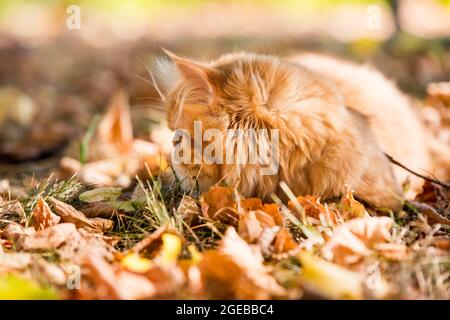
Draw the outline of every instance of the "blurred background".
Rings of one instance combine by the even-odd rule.
[[[162,54],[161,47],[167,48],[179,54],[199,59],[212,59],[223,53],[242,50],[282,55],[308,50],[328,53],[375,65],[399,84],[402,89],[421,100],[425,95],[427,84],[450,79],[450,0],[352,0],[248,0],[244,1],[192,0],[93,0],[77,1],[41,0],[0,0],[0,178],[16,179],[27,172],[44,173],[56,166],[59,156],[70,142],[78,139],[86,130],[94,114],[101,112],[118,88],[124,88],[129,93],[136,136],[147,136],[151,126],[164,118],[154,88],[145,80],[150,78],[145,68],[151,68],[154,57]]]

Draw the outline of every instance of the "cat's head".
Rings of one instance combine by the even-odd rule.
[[[167,58],[159,63],[160,81],[165,89],[165,99],[167,119],[169,127],[176,132],[174,142],[176,150],[174,154],[180,160],[180,154],[177,150],[184,150],[181,161],[172,161],[178,177],[183,181],[182,185],[185,190],[192,188],[192,178],[197,178],[201,191],[207,190],[216,183],[221,181],[238,184],[244,179],[250,180],[255,178],[243,176],[239,166],[226,159],[225,148],[236,148],[241,142],[234,141],[235,145],[230,147],[230,141],[226,140],[229,129],[240,129],[269,130],[280,127],[278,122],[283,121],[285,125],[289,122],[288,118],[283,119],[280,102],[285,107],[297,99],[295,86],[299,83],[298,74],[292,71],[296,66],[286,63],[275,57],[243,53],[225,55],[214,61],[206,63],[180,57],[166,50]],[[196,146],[194,139],[196,134],[206,138],[213,128],[213,133],[222,132],[221,149],[213,152],[211,156],[218,156],[215,152],[222,153],[222,163],[218,163],[217,157],[212,160],[203,152],[212,143],[207,140]],[[195,161],[195,147],[200,148],[201,161]],[[255,165],[255,176],[260,167]],[[190,150],[190,155],[185,155],[186,150]],[[261,143],[269,144],[271,139]],[[209,137],[212,142],[217,139]]]

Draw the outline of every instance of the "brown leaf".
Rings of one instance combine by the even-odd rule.
[[[19,224],[11,223],[7,225],[7,226],[2,232],[2,237],[8,240],[9,241],[14,242],[18,241],[21,237],[34,234],[36,229],[32,228],[25,228]]]
[[[240,236],[245,240],[250,243],[257,241],[265,228],[270,228],[276,226],[274,219],[269,215],[265,212],[261,210],[257,210],[255,211],[244,212],[239,216],[238,231]]]
[[[450,226],[450,219],[449,219],[438,213],[436,209],[432,206],[428,204],[414,201],[409,202],[423,214],[427,217],[427,221],[431,224],[440,223],[438,224],[446,225]]]
[[[341,200],[339,208],[341,214],[345,221],[354,218],[362,217],[366,215],[367,213],[365,209],[364,205],[355,199],[354,200],[353,192],[349,189],[342,199]]]
[[[145,276],[124,270],[116,269],[104,259],[95,256],[91,256],[86,259],[85,265],[88,272],[87,279],[91,284],[92,288],[82,286],[80,295],[84,298],[91,299],[146,299],[153,298],[156,292],[155,287]]]
[[[446,237],[442,236],[440,237],[434,237],[432,241],[432,245],[439,249],[447,251],[450,251],[450,237]]]
[[[430,83],[427,87],[427,95],[428,93],[427,103],[436,106],[450,107],[450,82],[439,82],[437,83]]]
[[[37,232],[32,235],[25,235],[20,238],[17,242],[17,247],[19,250],[32,251],[46,251],[55,250],[59,248],[64,244],[70,242],[75,245],[79,244],[81,237],[74,225],[70,223],[61,223],[47,228]]]
[[[158,247],[162,244],[162,242],[161,238],[164,233],[168,231],[168,230],[167,226],[162,226],[138,242],[135,246],[128,250],[125,254],[132,253],[130,252],[138,253],[142,251],[152,252]]]
[[[208,218],[214,220],[219,220],[225,223],[236,223],[238,220],[236,192],[234,188],[222,187],[213,187],[206,193],[204,193],[200,201],[201,206],[203,215]]]
[[[262,210],[271,216],[274,220],[277,226],[282,226],[283,224],[284,219],[282,214],[280,212],[279,208],[277,204],[264,204]]]
[[[88,203],[81,209],[79,210],[84,213],[87,218],[95,218],[99,217],[104,218],[111,218],[118,210],[111,206],[109,203],[101,201],[97,201],[97,202]]]
[[[99,218],[88,219],[83,213],[77,210],[71,206],[65,203],[54,198],[49,198],[55,211],[61,218],[63,222],[72,223],[78,228],[83,228],[88,229],[95,232],[102,232],[110,230],[113,226],[113,222],[111,220]]]
[[[186,279],[181,269],[176,265],[154,265],[147,271],[143,273],[129,270],[117,265],[109,263],[103,259],[91,256],[86,259],[86,266],[88,271],[87,278],[91,284],[91,288],[85,288],[82,293],[85,298],[110,299],[150,299],[177,298],[185,283]]]
[[[381,254],[383,249],[380,244],[390,243],[390,230],[395,222],[389,217],[364,217],[350,220],[335,228],[332,236],[323,247],[321,251],[323,257],[336,263],[342,265],[347,266],[358,263],[365,257],[371,254],[377,249],[377,245]]]
[[[241,209],[244,211],[253,211],[262,209],[263,203],[262,205],[262,200],[258,198],[249,198],[247,199],[242,199],[240,202]]]
[[[427,217],[429,223],[433,224],[438,223],[445,225],[450,225],[450,215],[448,215],[450,206],[449,202],[450,198],[450,190],[446,190],[444,187],[437,184],[426,181],[423,186],[421,192],[416,196],[414,201],[410,201],[411,204],[420,211]]]
[[[111,219],[97,218],[91,218],[90,221],[96,230],[101,230],[102,232],[111,231],[114,226],[114,221],[110,220]]]
[[[195,199],[187,195],[183,195],[183,197],[177,209],[178,214],[179,214],[186,223],[186,224],[190,226],[196,219],[201,213],[199,208]]]
[[[32,257],[31,254],[27,253],[7,252],[9,253],[1,253],[0,256],[0,273],[2,273],[2,271],[10,272],[14,270],[16,271],[18,270],[22,270],[26,269],[30,265],[32,261]]]
[[[48,283],[61,286],[66,284],[67,282],[67,277],[65,273],[58,265],[48,262],[47,261],[43,259],[39,259],[36,263],[39,271],[45,278]]]
[[[241,213],[238,226],[238,233],[243,239],[249,243],[252,243],[258,240],[261,235],[263,231],[263,228],[259,220],[256,218],[255,211],[248,212]]]
[[[202,260],[199,265],[207,292],[214,298],[260,299],[268,299],[274,297],[280,297],[285,296],[286,292],[269,273],[267,267],[263,265],[263,259],[261,253],[257,247],[250,247],[236,232],[233,227],[229,227],[218,249],[205,252]]]
[[[426,181],[423,185],[422,187],[422,191],[418,194],[416,195],[415,200],[420,202],[424,202],[430,204],[436,204],[442,202],[448,201],[450,197],[450,191],[448,191],[442,186]]]
[[[171,264],[173,265],[160,264],[153,267],[145,273],[146,277],[151,281],[155,288],[155,298],[162,299],[166,298],[167,299],[177,297],[177,295],[180,291],[185,283],[186,279],[182,270],[177,265]]]
[[[61,218],[53,213],[50,208],[48,204],[40,197],[32,214],[33,220],[33,225],[36,230],[41,230],[46,228],[57,224],[60,222]]]
[[[320,220],[321,215],[325,219],[331,224],[335,224],[337,221],[337,217],[336,213],[331,210],[326,208],[322,205],[317,197],[306,195],[308,196],[300,196],[296,198],[301,207],[304,211],[305,217],[312,217],[318,220]],[[289,201],[288,206],[290,210],[297,214],[298,217],[301,217],[302,212],[298,212],[297,206],[291,201]]]
[[[140,160],[140,170],[143,171],[149,169],[153,175],[153,173],[157,173],[166,169],[167,165],[165,158],[160,156],[160,151],[156,145],[151,142],[139,139],[134,139],[132,147],[133,156]]]
[[[120,153],[125,153],[130,151],[133,141],[133,130],[127,94],[123,91],[119,91],[114,94],[105,116],[101,120],[98,126],[97,134],[99,143],[114,148]]]
[[[47,228],[30,235],[22,234],[16,243],[16,249],[31,252],[53,252],[57,254],[62,261],[70,261],[73,263],[78,264],[82,262],[85,256],[96,256],[111,260],[112,259],[113,249],[102,239],[102,235],[92,233],[83,229],[77,230],[74,224],[70,223],[62,223]]]
[[[77,210],[72,206],[67,204],[52,197],[49,199],[55,211],[61,218],[63,222],[68,223],[72,223],[78,228],[89,227],[93,228],[92,224],[86,216],[81,212]]]
[[[278,205],[273,203],[271,204],[264,204],[263,206],[262,200],[258,198],[250,198],[246,199],[242,199],[240,202],[240,209],[242,212],[259,210],[263,211],[272,217],[277,225],[282,226],[283,224],[283,217],[279,210]]]
[[[277,235],[276,235],[273,246],[273,252],[276,254],[280,254],[285,253],[297,248],[298,246],[297,242],[294,241],[291,234],[288,229],[284,228],[283,227]]]

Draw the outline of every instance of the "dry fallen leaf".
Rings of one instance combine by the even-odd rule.
[[[8,240],[9,241],[15,242],[24,236],[31,235],[35,233],[35,229],[33,227],[29,228],[25,228],[19,224],[11,223],[7,225],[7,226],[2,232],[2,237]]]
[[[129,253],[123,257],[120,262],[122,266],[126,268],[130,271],[138,273],[143,273],[147,271],[151,268],[153,262],[149,259],[141,257],[138,254],[134,253]]]
[[[258,240],[261,235],[263,231],[263,227],[258,219],[256,218],[255,211],[249,211],[251,212],[246,212],[240,215],[238,227],[238,233],[243,239],[249,243],[252,243]]]
[[[325,297],[332,299],[364,299],[364,276],[357,272],[351,271],[329,262],[314,256],[307,252],[301,252],[298,257],[302,265],[301,279],[304,286],[312,292],[316,292]],[[389,286],[384,280],[380,278],[370,292],[372,296],[381,299],[385,297],[389,292]]]
[[[273,253],[278,254],[280,254],[288,252],[297,248],[298,247],[298,243],[294,241],[291,234],[288,229],[284,228],[282,228],[275,237],[273,245]]]
[[[236,191],[234,188],[222,187],[212,187],[208,192],[203,194],[200,202],[202,210],[203,215],[207,218],[214,220],[219,220],[225,223],[235,223],[238,221],[237,202]]]
[[[430,224],[439,223],[443,225],[450,225],[450,217],[449,212],[450,204],[450,190],[448,190],[442,186],[429,182],[425,182],[420,193],[416,195],[415,200],[410,202],[413,206],[424,214],[427,218]]]
[[[106,153],[112,152],[115,153],[125,153],[130,151],[133,141],[133,129],[131,121],[130,108],[127,94],[123,91],[119,91],[114,94],[106,114],[99,123],[97,132],[98,144],[103,148],[107,148]]]
[[[88,273],[86,281],[94,287],[82,286],[79,294],[82,298],[91,299],[148,299],[153,298],[156,292],[155,285],[143,275],[113,267],[110,263],[103,259],[95,256],[89,256],[85,262],[85,266]]]
[[[151,281],[155,288],[155,298],[162,299],[174,298],[178,297],[186,282],[186,278],[183,272],[180,267],[175,264],[156,264],[145,273],[146,277]]]
[[[73,224],[69,223],[61,223],[47,228],[37,232],[32,235],[24,235],[19,238],[17,242],[17,246],[18,250],[33,251],[46,251],[55,250],[59,248],[64,244],[69,242],[74,245],[78,245],[81,239],[81,236],[78,232]]]
[[[249,211],[253,211],[261,209],[263,208],[262,200],[258,198],[249,198],[247,199],[242,199],[240,202],[240,209],[245,212]]]
[[[450,82],[440,82],[436,83],[430,83],[427,87],[427,92],[428,96],[427,99],[427,103],[434,106],[450,107]]]
[[[270,215],[265,212],[261,210],[252,211],[246,212],[241,213],[239,217],[238,230],[240,236],[245,240],[250,243],[257,241],[265,228],[270,228],[275,226],[276,224],[274,220]]]
[[[272,217],[277,225],[282,226],[283,224],[283,217],[279,209],[278,205],[273,203],[269,204],[263,204],[261,199],[257,198],[250,198],[246,199],[241,199],[239,207],[240,213],[250,211],[254,211],[259,210],[263,211]]]
[[[284,220],[284,218],[279,209],[278,205],[276,204],[264,204],[262,208],[262,210],[271,216],[274,220],[277,226],[283,226]]]
[[[63,222],[72,223],[78,228],[84,228],[96,232],[103,232],[112,229],[113,225],[113,221],[108,219],[98,218],[89,219],[81,212],[77,210],[71,206],[65,203],[54,198],[49,198],[50,201],[55,211],[61,218]]]
[[[309,196],[298,196],[296,199],[300,205],[306,216],[306,217],[310,217],[314,218],[318,220],[322,219],[326,219],[328,224],[332,225],[337,223],[338,218],[335,212],[321,204],[318,197]],[[298,215],[296,216],[301,218],[302,213],[298,211],[296,204],[289,200],[288,205],[288,208]]]
[[[99,230],[101,232],[111,231],[114,226],[114,221],[110,220],[111,219],[97,218],[91,218],[93,219],[89,219],[89,220],[94,228],[95,231]],[[91,229],[89,228],[88,228],[86,229]]]
[[[115,187],[119,186],[124,187],[128,187],[131,183],[133,178],[137,175],[145,177],[149,176],[148,169],[151,174],[158,174],[166,169],[168,165],[164,157],[161,157],[159,150],[156,144],[148,141],[133,138],[133,130],[130,113],[130,108],[127,96],[124,91],[118,91],[114,95],[105,115],[100,119],[96,133],[89,145],[87,158],[88,162],[84,163],[69,157],[64,157],[60,162],[60,175],[67,178],[77,174],[80,180],[88,184],[100,187]]]
[[[0,273],[3,273],[4,271],[9,272],[13,270],[22,270],[26,268],[31,264],[32,260],[32,256],[28,253],[16,253],[18,252],[4,253],[0,252]]]
[[[119,157],[94,161],[84,164],[77,160],[69,157],[63,157],[60,162],[60,169],[62,177],[70,177],[76,174],[80,180],[87,184],[100,187],[105,186],[118,186],[116,182],[118,178],[125,170],[124,168],[125,164],[123,159]]]
[[[176,263],[179,255],[180,255],[182,248],[182,241],[180,237],[176,235],[168,233],[164,233],[161,237],[162,241],[162,246],[160,251],[155,259],[155,260],[160,261],[165,264],[172,264]]]
[[[389,243],[391,237],[390,232],[394,222],[391,218],[385,217],[365,217],[350,220],[342,224],[335,228],[333,234],[323,247],[321,251],[322,256],[326,259],[334,262],[340,265],[347,266],[359,263],[365,257],[371,254],[378,249],[378,253],[382,253],[383,249],[381,245]]]
[[[93,202],[87,204],[80,209],[80,211],[84,213],[86,217],[91,218],[95,218],[99,217],[109,219],[115,214],[115,213],[119,211],[110,204],[111,203],[101,202]]]
[[[365,209],[364,205],[355,199],[354,200],[353,192],[349,189],[345,195],[342,198],[339,206],[340,212],[344,220],[350,220],[348,219],[363,217],[368,215],[367,211]]]
[[[162,226],[148,235],[127,251],[126,253],[139,253],[144,251],[149,254],[150,253],[151,253],[161,246],[162,242],[161,238],[163,234],[167,231],[168,231],[168,227],[166,226]]]
[[[21,234],[15,243],[16,250],[35,253],[50,252],[57,254],[61,261],[70,261],[76,264],[80,263],[86,255],[93,256],[98,256],[107,259],[112,259],[113,253],[113,248],[104,241],[101,235],[93,233],[84,229],[76,229],[75,225],[71,223],[60,223],[37,232],[33,234]]]
[[[190,196],[186,195],[183,195],[183,197],[177,209],[177,212],[186,223],[186,224],[190,226],[196,219],[201,214],[199,206],[197,204],[196,200]]]
[[[258,247],[250,247],[236,232],[234,228],[229,227],[218,249],[205,252],[199,266],[205,286],[206,291],[214,298],[260,299],[266,299],[285,296],[286,292],[269,273],[267,267],[263,265],[263,259]]]
[[[79,199],[84,202],[90,203],[94,203],[102,201],[114,201],[118,198],[119,198],[122,193],[122,189],[121,188],[113,187],[105,187],[101,188],[97,188],[92,190],[85,191],[79,195]]]
[[[50,208],[48,204],[46,203],[44,199],[40,198],[39,199],[36,206],[32,214],[33,221],[33,225],[36,230],[41,230],[46,228],[57,224],[60,222],[61,218],[53,213]]]
[[[36,263],[39,271],[40,271],[45,278],[47,282],[52,284],[55,285],[61,286],[66,284],[67,278],[66,274],[65,273],[62,268],[61,268],[57,265],[53,263],[51,263],[43,259],[39,259]]]

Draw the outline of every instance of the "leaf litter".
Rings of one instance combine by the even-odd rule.
[[[181,192],[178,182],[173,180],[166,158],[169,152],[162,141],[148,141],[134,136],[127,96],[124,91],[118,91],[113,97],[105,114],[96,120],[82,140],[79,155],[69,154],[61,160],[59,173],[40,182],[32,180],[27,193],[12,197],[2,190],[0,204],[0,286],[19,288],[21,293],[16,297],[78,299],[298,299],[312,297],[339,299],[437,298],[449,300],[449,191],[441,186],[426,182],[421,193],[397,215],[374,215],[374,211],[355,199],[350,188],[341,198],[326,202],[312,195],[300,196],[292,194],[286,185],[280,185],[290,199],[286,205],[276,198],[272,204],[257,198],[246,199],[233,188],[217,186],[198,196]],[[439,86],[431,89],[429,104],[439,104],[439,112],[446,113],[446,91]],[[159,132],[155,137],[168,135]]]

